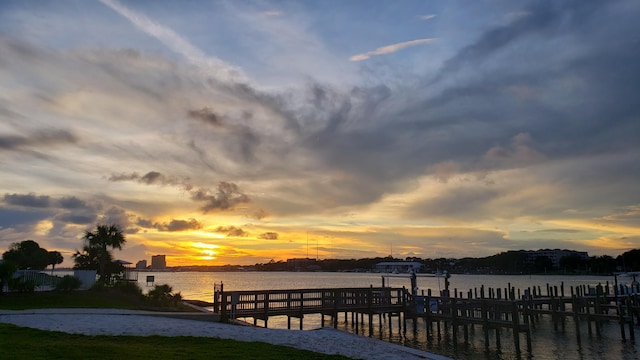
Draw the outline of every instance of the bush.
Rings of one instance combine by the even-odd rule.
[[[56,285],[55,290],[60,291],[70,291],[78,289],[81,285],[81,280],[76,277],[69,275],[64,275],[66,276],[62,277]]]
[[[156,285],[147,295],[147,299],[149,303],[154,306],[167,307],[173,306],[174,307],[178,306],[182,300],[182,297],[180,293],[173,294],[171,286],[165,284],[163,285]]]
[[[12,291],[24,293],[31,293],[35,292],[35,286],[36,286],[34,281],[25,281],[21,278],[12,278],[8,283],[8,287],[10,291]]]
[[[129,281],[120,281],[116,283],[112,286],[116,289],[120,290],[122,293],[135,295],[140,296],[142,296],[142,290],[138,284],[137,282]]]

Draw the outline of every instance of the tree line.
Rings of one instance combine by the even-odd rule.
[[[114,274],[118,274],[124,270],[123,265],[113,261],[112,250],[117,249],[121,250],[126,240],[118,225],[97,225],[95,231],[85,231],[81,248],[72,255],[74,262],[73,269],[84,270],[95,270],[98,276],[98,281],[105,284],[110,283]],[[31,239],[11,244],[8,250],[3,253],[0,265],[0,292],[12,279],[14,273],[18,270],[44,270],[51,264],[52,274],[55,266],[62,263],[64,259],[60,251],[49,251],[43,248],[36,242]]]
[[[562,257],[557,265],[549,258],[545,256],[538,256],[532,260],[528,251],[523,250],[502,252],[491,256],[475,258],[470,257],[460,258],[429,258],[409,257],[405,258],[383,257],[356,259],[298,259],[294,261],[271,261],[267,263],[259,263],[251,267],[244,267],[252,270],[263,271],[372,271],[377,263],[391,261],[410,261],[422,263],[423,272],[431,272],[446,271],[450,273],[489,274],[591,274],[609,275],[615,272],[640,271],[640,249],[634,249],[626,252],[614,258],[607,255],[589,257],[585,259],[575,254]],[[236,266],[226,266],[225,270],[235,270]]]

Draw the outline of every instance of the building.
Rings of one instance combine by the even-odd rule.
[[[408,262],[405,261],[401,262],[380,262],[375,265],[375,271],[383,273],[408,273],[413,272],[417,273],[423,268],[423,264],[419,262]]]
[[[151,269],[158,270],[166,269],[166,255],[153,255],[151,259]]]
[[[138,269],[146,269],[147,267],[147,261],[145,260],[141,260],[137,262],[135,268]]]
[[[295,258],[291,259],[287,259],[287,268],[291,271],[316,271],[320,270],[320,267],[317,263],[316,259],[306,258]]]
[[[589,259],[589,256],[587,252],[583,252],[571,250],[549,249],[543,249],[535,251],[527,251],[527,261],[533,264],[538,257],[547,257],[552,263],[554,268],[560,268],[560,262],[563,257],[571,256],[575,256],[585,261]]]

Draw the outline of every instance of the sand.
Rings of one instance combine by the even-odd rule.
[[[122,335],[145,336],[153,335],[168,336],[186,336],[211,337],[244,341],[257,341],[303,349],[326,354],[338,354],[357,359],[385,360],[402,359],[423,359],[444,360],[450,358],[413,349],[371,338],[355,335],[331,328],[324,328],[316,330],[286,330],[234,325],[215,322],[172,318],[160,316],[156,313],[141,311],[110,309],[38,309],[16,311],[0,310],[0,322],[44,330],[91,335]]]

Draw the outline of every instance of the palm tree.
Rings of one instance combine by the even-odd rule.
[[[110,250],[117,249],[121,250],[126,240],[122,232],[116,224],[110,225],[97,225],[95,232],[86,231],[83,237],[84,241],[83,252],[76,252],[74,256],[76,264],[76,268],[97,268],[98,273],[102,282],[108,282],[110,275],[108,265],[112,262],[113,258]]]
[[[52,265],[51,274],[53,277],[53,272],[57,264],[61,264],[63,261],[63,257],[61,253],[57,251],[48,251],[48,265]]]

